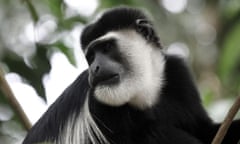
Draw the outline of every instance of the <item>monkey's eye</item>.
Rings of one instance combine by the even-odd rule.
[[[102,52],[105,54],[109,53],[111,51],[112,47],[112,45],[111,44],[107,44],[102,47]]]
[[[95,53],[93,52],[88,52],[86,56],[87,61],[90,65],[92,63],[95,57]]]

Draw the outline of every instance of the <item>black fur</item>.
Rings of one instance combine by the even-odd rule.
[[[113,144],[177,144],[210,144],[219,126],[218,124],[213,124],[202,107],[199,95],[187,68],[182,60],[173,56],[166,56],[166,68],[165,72],[166,76],[166,83],[161,94],[159,95],[161,98],[158,104],[152,108],[144,110],[144,111],[136,109],[128,105],[126,105],[119,107],[112,107],[104,105],[96,101],[92,95],[90,97],[90,110],[95,120],[105,136]],[[60,131],[69,117],[74,113],[79,113],[82,105],[87,95],[89,88],[87,70],[76,79],[76,80],[59,98],[49,109],[30,131],[23,144],[32,144],[36,142],[42,142],[48,140],[53,141],[59,136],[61,136]],[[240,128],[240,121],[235,121],[223,143],[224,144],[236,144],[239,138]]]
[[[120,144],[158,144],[162,143],[167,144],[200,144],[201,140],[197,138],[198,129],[204,125],[199,125],[205,123],[207,127],[212,125],[211,121],[208,117],[201,104],[197,90],[187,69],[181,59],[169,56],[166,56],[166,69],[165,73],[166,77],[166,83],[161,94],[159,94],[160,99],[157,105],[152,108],[144,110],[139,110],[127,105],[117,108],[101,105],[95,101],[94,105],[89,105],[96,108],[91,110],[93,114],[97,117],[96,121],[101,120],[99,124],[100,128],[104,130],[104,134],[107,135],[107,139],[113,143]],[[104,125],[100,124],[104,123]]]
[[[140,31],[138,26],[137,20],[146,20],[151,26],[152,24],[151,23],[145,15],[144,13],[143,13],[137,9],[130,8],[126,7],[117,7],[119,8],[115,8],[111,9],[104,13],[104,15],[95,23],[88,25],[83,31],[81,39],[82,49],[85,50],[88,44],[92,41],[106,34],[107,32],[115,30],[130,29],[134,29],[139,32]],[[155,32],[156,31],[151,31],[151,41],[157,45],[160,46],[159,41],[159,39]],[[142,35],[145,37],[147,36],[143,31]]]
[[[54,141],[55,140],[60,136],[61,136],[60,131],[62,130],[66,123],[69,118],[73,116],[74,113],[80,113],[80,111],[87,95],[87,91],[89,90],[88,80],[87,82],[88,75],[88,71],[84,71],[61,95],[49,108],[38,121],[28,133],[28,134],[23,143],[24,144],[34,144],[38,142],[50,141]]]
[[[32,128],[29,132],[23,143],[24,144],[30,144],[47,141],[53,142],[62,136],[62,131],[66,124],[67,120],[73,116],[73,114],[79,114],[87,97],[89,97],[89,102],[90,112],[103,134],[111,144],[210,144],[220,124],[214,124],[208,116],[202,106],[199,94],[188,69],[183,60],[175,56],[165,55],[165,65],[164,78],[165,82],[160,94],[159,95],[159,101],[153,107],[142,110],[140,110],[127,104],[117,107],[113,107],[105,105],[97,101],[93,95],[88,80],[88,71],[84,71],[64,92]],[[97,22],[89,26],[84,30],[81,41],[84,50],[91,41],[107,33],[108,31],[127,28],[131,28],[135,29],[135,21],[138,19],[146,19],[146,16],[136,9],[126,8],[118,8],[109,11]],[[230,128],[228,133],[222,144],[236,144],[239,138],[240,128],[240,121],[235,121]],[[155,33],[153,37],[157,37]]]

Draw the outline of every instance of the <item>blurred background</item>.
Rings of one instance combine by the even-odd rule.
[[[228,110],[240,92],[240,0],[86,0],[0,0],[0,67],[4,73],[0,77],[5,77],[18,101],[33,125],[36,121],[47,108],[82,71],[87,68],[87,64],[82,53],[79,39],[81,32],[85,25],[103,10],[111,7],[122,5],[127,5],[144,9],[151,15],[165,50],[169,53],[179,55],[187,60],[190,66],[201,95],[204,105],[208,111],[209,115],[217,122],[222,121]],[[27,131],[23,121],[19,117],[18,111],[4,93],[2,83],[0,83],[0,119],[0,144],[20,144]]]

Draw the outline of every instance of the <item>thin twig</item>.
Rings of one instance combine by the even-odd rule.
[[[233,120],[233,119],[238,111],[240,107],[240,96],[239,96],[234,103],[228,113],[220,127],[211,144],[221,144],[227,132],[229,127],[231,124]]]
[[[19,116],[20,120],[25,128],[28,130],[32,127],[32,125],[27,116],[23,110],[21,106],[14,95],[12,91],[5,78],[4,79],[4,74],[0,66],[0,89],[6,97],[9,102],[9,103],[15,111],[18,116]]]

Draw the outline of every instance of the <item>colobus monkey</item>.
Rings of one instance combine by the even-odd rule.
[[[169,55],[164,52],[151,22],[141,10],[127,7],[118,7],[107,11],[97,20],[86,27],[83,31],[81,37],[81,44],[89,65],[88,70],[84,71],[63,93],[33,127],[29,132],[22,144],[31,144],[43,142],[48,142],[56,144],[210,144],[220,125],[213,123],[202,106],[199,94],[189,71],[183,60],[176,56]],[[224,140],[223,144],[236,144],[240,137],[240,121],[235,121],[230,128]]]

